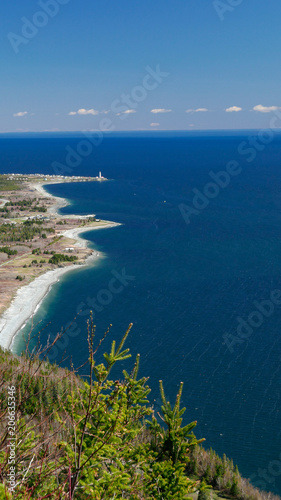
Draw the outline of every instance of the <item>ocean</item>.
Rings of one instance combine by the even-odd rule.
[[[93,309],[97,343],[107,326],[112,323],[111,332],[97,356],[101,362],[104,350],[108,350],[113,339],[119,340],[129,324],[134,323],[127,343],[133,358],[115,369],[114,376],[119,377],[123,368],[130,369],[138,352],[141,356],[140,376],[147,374],[156,411],[160,409],[159,379],[163,380],[168,399],[174,403],[180,381],[184,382],[182,403],[186,407],[185,422],[197,420],[196,437],[206,437],[205,446],[233,459],[243,476],[250,477],[254,485],[281,494],[280,358],[281,344],[281,134],[261,134],[257,131],[134,133],[118,133],[88,138],[82,134],[42,134],[2,135],[0,139],[1,157],[1,173],[35,173],[96,176],[100,170],[110,182],[61,184],[46,187],[51,194],[67,198],[70,204],[60,211],[64,214],[96,214],[98,218],[119,222],[121,226],[82,234],[101,255],[92,265],[68,273],[53,287],[36,312],[32,332],[36,340],[39,330],[43,342],[63,328],[68,328],[57,349],[51,353],[51,360],[69,365],[72,360],[77,368],[87,359],[87,320],[89,311]],[[14,352],[21,353],[24,343],[21,337],[30,331],[30,321],[17,338],[13,346]]]

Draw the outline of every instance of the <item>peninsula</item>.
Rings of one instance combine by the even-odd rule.
[[[31,316],[50,288],[59,278],[63,274],[98,257],[98,253],[87,247],[87,241],[79,237],[80,233],[90,230],[113,227],[120,224],[107,221],[100,220],[93,214],[81,216],[73,215],[63,216],[58,213],[59,208],[67,205],[67,200],[50,195],[44,188],[44,184],[53,184],[69,182],[99,182],[108,180],[100,175],[96,177],[73,177],[35,174],[33,175],[9,174],[0,176],[0,346],[9,349],[14,337],[23,325]]]

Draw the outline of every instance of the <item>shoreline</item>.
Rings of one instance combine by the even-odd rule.
[[[54,215],[61,216],[58,212],[59,209],[64,207],[70,204],[68,200],[66,198],[62,198],[55,196],[54,196],[49,193],[44,189],[44,185],[51,185],[50,183],[46,182],[42,182],[40,183],[29,183],[29,186],[37,191],[42,197],[46,198],[50,198],[54,200],[55,200],[55,204],[51,207],[48,208],[48,212],[50,215]]]
[[[27,285],[19,288],[15,296],[7,310],[2,315],[0,319],[0,346],[5,349],[11,350],[16,337],[28,320],[32,318],[40,305],[49,292],[52,286],[57,283],[62,275],[75,269],[79,269],[78,265],[65,266],[66,267],[48,271],[35,279]],[[83,266],[89,264],[86,260]]]
[[[37,277],[28,284],[20,287],[17,291],[8,308],[4,311],[0,317],[0,346],[6,350],[11,350],[16,337],[28,320],[32,318],[37,311],[42,302],[49,292],[52,286],[59,281],[60,277],[68,272],[75,270],[88,265],[92,262],[97,260],[100,255],[96,250],[92,250],[92,253],[85,260],[82,264],[74,264],[50,270]],[[95,230],[116,227],[122,224],[108,221],[104,221],[105,223],[95,227],[91,226],[86,226],[62,231],[61,235],[65,236],[71,240],[75,240],[74,247],[84,248],[88,248],[88,240],[82,239],[79,235],[85,232]],[[44,189],[44,185],[48,182],[38,184],[30,183],[30,187],[38,191],[41,196],[51,198],[55,201],[54,205],[48,209],[48,214],[62,216],[56,211],[61,208],[69,204],[68,200],[54,196],[49,193]],[[80,216],[71,215],[71,217],[84,217]]]
[[[109,222],[96,227],[90,226],[85,226],[81,228],[68,229],[60,234],[70,239],[75,239],[76,241],[77,242],[73,245],[76,247],[85,248],[89,248],[88,245],[88,240],[83,239],[78,235],[85,232],[92,231],[109,228],[116,227],[122,225],[119,223],[111,222],[107,221]]]

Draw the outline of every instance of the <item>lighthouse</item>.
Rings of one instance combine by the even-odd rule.
[[[96,180],[101,181],[108,180],[104,177],[103,177],[101,172],[100,170],[98,176],[96,176]]]

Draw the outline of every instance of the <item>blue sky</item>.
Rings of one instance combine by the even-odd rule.
[[[14,0],[4,3],[1,14],[1,89],[0,132],[57,130],[62,131],[95,130],[181,130],[266,128],[271,126],[272,117],[279,116],[275,126],[281,126],[281,103],[280,82],[281,78],[280,49],[281,33],[280,26],[281,0],[272,0],[267,3],[260,0],[126,0]]]

